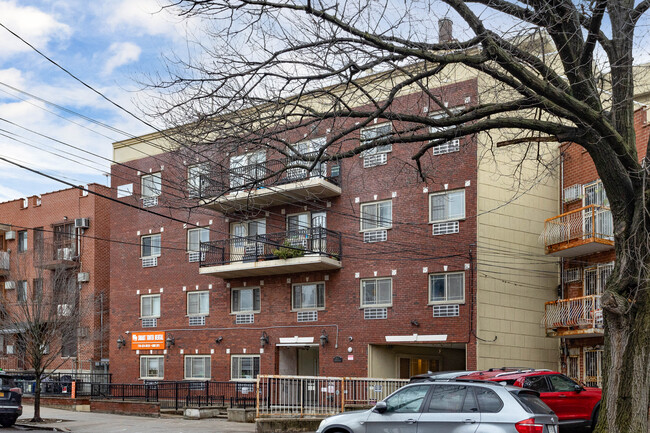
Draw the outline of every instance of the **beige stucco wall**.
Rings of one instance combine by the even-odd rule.
[[[506,366],[528,366],[536,368],[558,368],[559,350],[559,339],[547,338],[540,324],[544,311],[545,302],[556,299],[559,280],[557,259],[544,256],[544,246],[538,241],[545,219],[559,214],[559,152],[557,143],[537,145],[515,145],[496,149],[496,143],[514,137],[505,130],[491,135],[483,134],[479,135],[479,146],[477,196],[477,336],[482,339],[477,341],[477,369]],[[538,154],[543,163],[537,161]]]

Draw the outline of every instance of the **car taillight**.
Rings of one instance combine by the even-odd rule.
[[[534,418],[530,418],[519,422],[514,425],[518,433],[543,433],[544,425],[536,423]]]
[[[12,388],[8,391],[12,392],[17,393],[21,395],[22,395],[22,389],[18,387],[14,387],[16,388]]]

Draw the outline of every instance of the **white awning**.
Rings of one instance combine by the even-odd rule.
[[[447,341],[447,334],[435,335],[423,335],[413,334],[411,335],[384,336],[387,343],[388,342],[396,343],[403,342],[443,342]]]
[[[296,336],[292,337],[280,337],[279,340],[280,343],[276,345],[301,343],[303,345],[310,343],[314,343],[314,337],[301,337]]]

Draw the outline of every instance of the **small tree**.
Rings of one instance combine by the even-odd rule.
[[[14,355],[19,358],[25,370],[32,369],[35,375],[34,408],[33,422],[41,422],[40,408],[41,384],[48,371],[54,371],[68,361],[61,356],[76,356],[78,345],[78,330],[90,300],[82,300],[77,279],[76,269],[54,259],[40,248],[32,254],[22,254],[12,260],[9,279],[16,282],[16,294],[7,292],[0,305],[0,329],[13,331],[14,347]]]

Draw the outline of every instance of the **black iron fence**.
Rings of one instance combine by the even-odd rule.
[[[342,251],[341,238],[341,233],[321,227],[303,229],[242,237],[233,237],[223,240],[201,243],[201,249],[200,266],[207,266],[222,265],[237,262],[256,262],[266,260],[285,259],[313,255],[327,256],[340,260]]]
[[[89,397],[95,399],[102,399],[126,401],[160,403],[161,409],[182,409],[188,407],[223,406],[236,407],[254,407],[256,403],[256,384],[245,382],[217,382],[213,381],[197,382],[184,381],[180,382],[158,382],[138,384],[93,383],[80,381],[75,381],[75,397]],[[41,391],[41,396],[72,396],[72,383],[67,381],[42,382]],[[19,380],[16,384],[21,387],[25,393],[31,394],[27,381]]]
[[[316,162],[307,160],[303,161],[291,159],[275,159],[227,169],[220,166],[206,174],[201,174],[193,195],[203,198],[218,197],[230,191],[244,190],[281,185],[313,178],[322,178],[340,187],[341,172],[339,164],[331,162]],[[317,158],[317,153],[309,153],[304,156]]]

